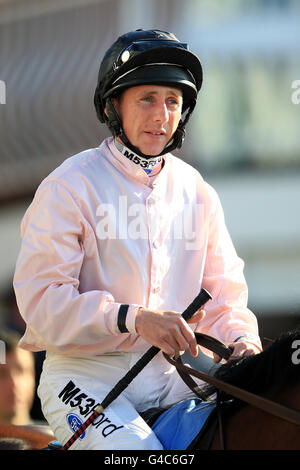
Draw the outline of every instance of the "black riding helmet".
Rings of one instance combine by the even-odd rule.
[[[140,29],[120,36],[107,51],[100,66],[97,86],[95,91],[94,100],[97,115],[100,121],[107,124],[114,137],[120,137],[124,144],[134,152],[146,158],[153,158],[153,156],[145,155],[129,141],[123,130],[121,121],[110,99],[117,96],[126,89],[133,86],[151,84],[175,86],[183,91],[183,115],[186,111],[185,120],[181,120],[171,142],[160,154],[164,154],[182,146],[185,133],[185,126],[196,104],[197,95],[202,85],[202,66],[197,56],[188,50],[187,44],[182,43],[171,33],[158,30],[144,30]],[[105,107],[108,115],[104,113]]]

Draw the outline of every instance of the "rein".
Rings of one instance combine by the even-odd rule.
[[[247,403],[268,413],[299,426],[300,424],[300,413],[298,410],[290,408],[245,390],[241,388],[227,383],[221,380],[197,370],[183,364],[180,356],[173,358],[167,356],[164,352],[164,356],[168,362],[175,366],[179,374],[183,379],[193,387],[197,387],[197,385],[189,376],[193,376],[200,379],[222,391],[229,395],[234,397]],[[218,354],[225,359],[228,358],[228,349],[225,345],[215,338],[200,333],[196,333],[197,342],[206,348]],[[197,394],[197,388],[192,390]],[[224,352],[227,356],[227,357],[224,356]]]

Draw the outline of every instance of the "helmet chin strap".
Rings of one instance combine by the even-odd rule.
[[[147,155],[143,154],[139,148],[131,144],[131,143],[124,132],[120,118],[114,107],[110,98],[108,98],[106,102],[106,109],[108,117],[107,124],[114,137],[119,137],[123,144],[136,154],[146,159],[152,159],[166,154],[172,151],[177,148],[180,149],[183,143],[185,135],[185,127],[194,109],[196,104],[196,100],[192,101],[189,108],[184,121],[180,120],[180,121],[171,141],[171,143],[164,148],[160,154],[154,155]]]

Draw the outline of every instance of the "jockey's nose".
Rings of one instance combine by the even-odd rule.
[[[155,122],[159,122],[163,123],[168,122],[169,117],[169,113],[167,105],[165,102],[166,101],[160,100],[162,101],[158,101],[155,106],[153,112],[153,119]]]

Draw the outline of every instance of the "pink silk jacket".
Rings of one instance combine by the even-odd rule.
[[[116,147],[112,138],[107,138],[98,148],[86,150],[66,160],[41,183],[22,221],[21,230],[22,243],[15,271],[14,286],[20,312],[26,322],[26,331],[20,344],[23,348],[35,351],[45,350],[70,356],[97,355],[108,353],[145,351],[149,346],[135,331],[135,319],[138,308],[142,306],[157,310],[183,311],[204,286],[211,294],[213,298],[205,305],[206,317],[199,324],[191,327],[229,343],[244,335],[255,345],[261,347],[256,317],[247,307],[248,290],[243,273],[243,262],[237,255],[225,225],[222,207],[215,191],[194,168],[171,154],[166,154],[164,166],[153,182],[135,159],[126,158]],[[119,326],[119,310],[124,305],[128,306],[126,321],[127,332],[121,332]]]

